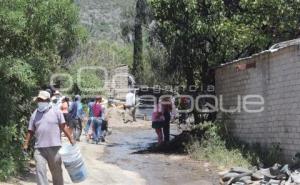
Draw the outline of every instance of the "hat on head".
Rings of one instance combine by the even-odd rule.
[[[35,101],[38,99],[46,100],[50,100],[50,93],[46,91],[40,91],[37,97],[34,98],[34,102]]]

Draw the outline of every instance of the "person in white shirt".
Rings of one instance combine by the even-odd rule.
[[[136,109],[135,104],[136,106],[136,100],[135,96],[134,91],[132,88],[127,94],[126,97],[126,101],[124,107],[125,111],[123,119],[124,123],[126,123],[130,121],[128,117],[129,113],[132,118],[133,123],[134,122],[136,121],[135,114]]]

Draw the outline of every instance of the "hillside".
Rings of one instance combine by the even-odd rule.
[[[135,4],[135,0],[76,0],[77,4],[79,4],[80,8],[80,15],[82,24],[86,26],[90,34],[93,39],[99,39],[108,40],[121,41],[121,34],[120,23],[126,19],[123,15],[125,11],[129,11],[133,10]]]

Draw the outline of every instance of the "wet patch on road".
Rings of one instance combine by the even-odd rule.
[[[204,168],[201,162],[191,160],[185,155],[160,154],[146,153],[142,153],[138,154],[137,151],[142,151],[147,149],[156,142],[156,136],[154,131],[150,128],[139,128],[124,127],[120,128],[116,128],[113,134],[107,137],[107,146],[105,147],[104,158],[100,159],[105,161],[104,162],[116,165],[123,169],[139,173],[146,180],[148,185],[191,184],[199,184],[201,181],[203,185],[219,184],[217,182],[217,176],[215,172],[208,168]]]

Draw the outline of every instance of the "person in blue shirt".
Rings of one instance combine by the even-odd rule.
[[[73,136],[76,141],[80,141],[80,137],[82,132],[82,120],[84,116],[83,107],[81,102],[81,98],[80,95],[76,95],[73,103],[72,104],[70,109],[69,112],[71,120],[71,125],[73,129]]]
[[[92,105],[93,105],[95,101],[94,99],[92,100],[88,103],[88,120],[86,125],[84,129],[86,135],[89,137],[88,134],[88,130],[89,131],[92,120],[92,119],[94,116],[93,117]],[[87,138],[89,139],[91,138]]]
[[[75,98],[75,100],[77,104],[77,118],[79,122],[79,126],[80,130],[79,135],[78,137],[80,138],[82,131],[82,122],[84,118],[85,114],[85,112],[83,110],[83,106],[81,102],[81,98],[80,95],[76,95]]]

